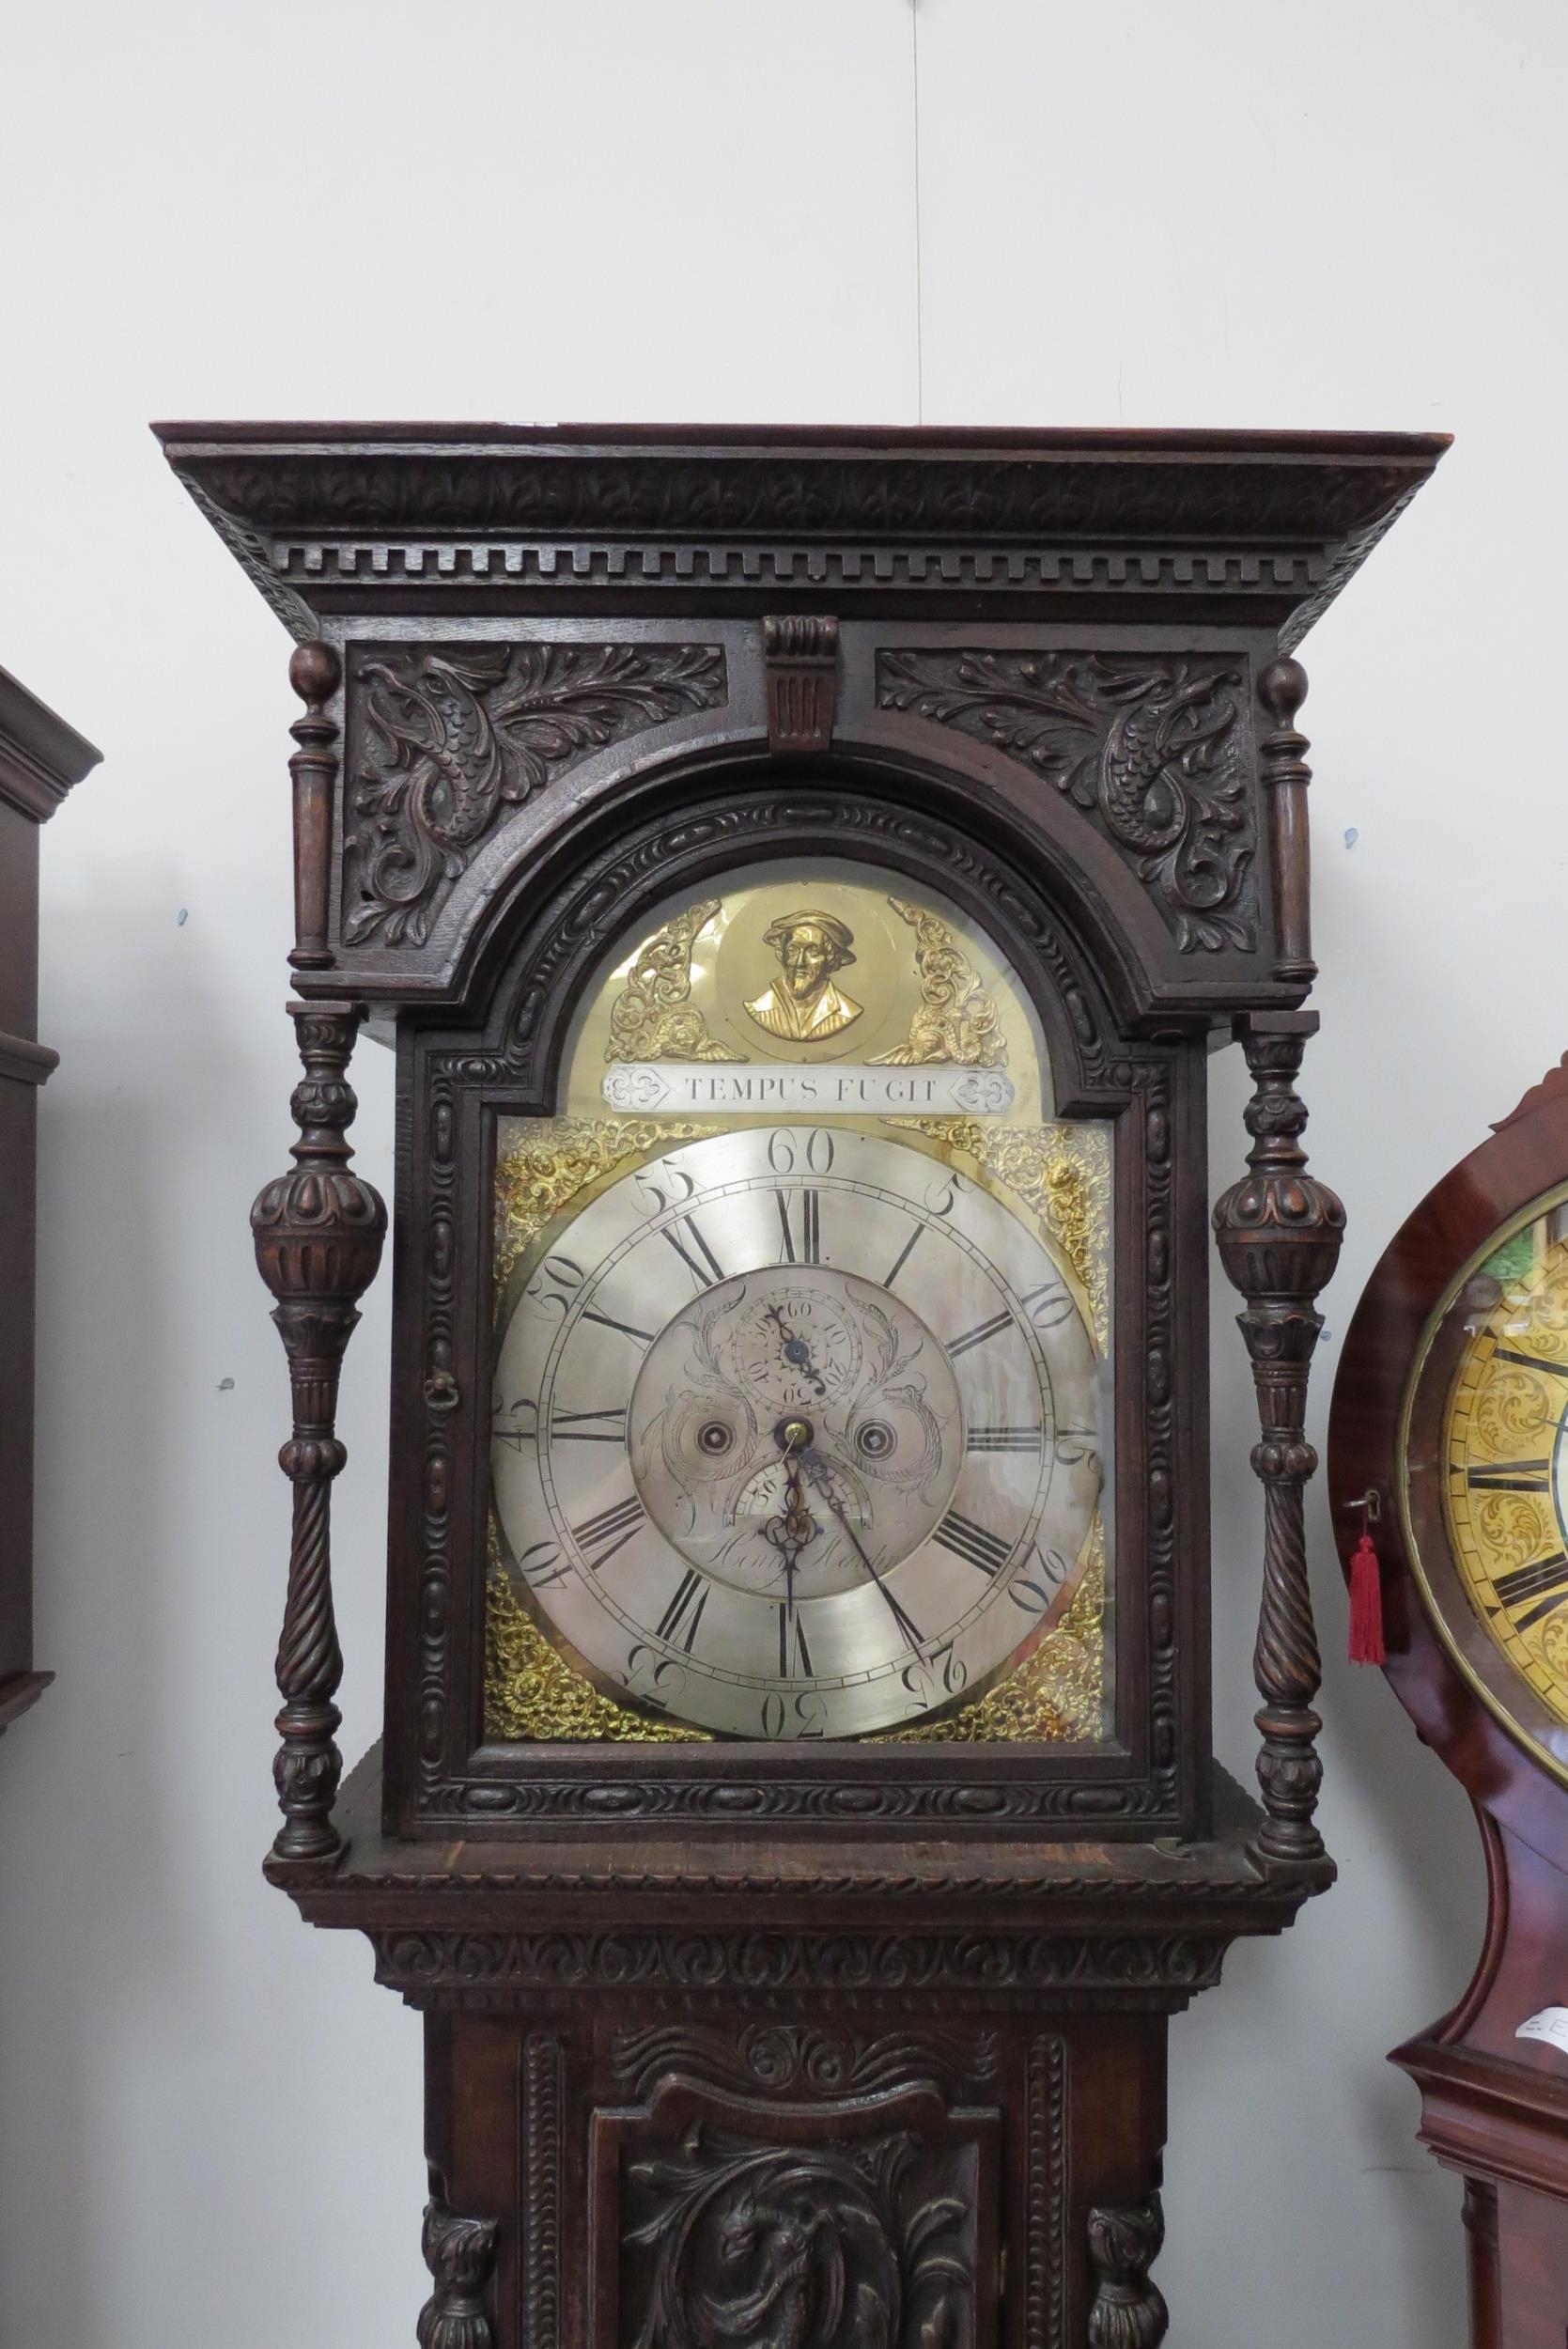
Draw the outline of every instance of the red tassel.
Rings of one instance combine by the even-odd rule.
[[[1387,1660],[1383,1619],[1380,1563],[1369,1531],[1363,1531],[1350,1564],[1350,1595],[1349,1658],[1351,1662],[1382,1666]]]

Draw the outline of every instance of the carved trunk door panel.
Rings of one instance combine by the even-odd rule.
[[[731,2096],[688,2078],[665,2076],[644,2106],[598,2111],[592,2122],[592,2349],[990,2349],[997,2337],[1000,2112],[949,2106],[931,2085],[803,2105]]]

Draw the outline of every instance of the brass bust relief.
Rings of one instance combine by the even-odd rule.
[[[832,974],[854,960],[852,932],[831,915],[802,910],[777,918],[765,933],[764,943],[775,949],[784,976],[744,1005],[748,1015],[770,1034],[800,1042],[819,1041],[840,1033],[861,1016],[862,1007],[837,987]]]

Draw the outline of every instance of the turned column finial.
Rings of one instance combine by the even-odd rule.
[[[1282,655],[1264,668],[1257,684],[1258,697],[1274,725],[1259,743],[1260,771],[1266,796],[1273,864],[1277,947],[1274,972],[1276,979],[1310,986],[1317,972],[1311,951],[1311,858],[1308,793],[1312,770],[1305,758],[1310,741],[1296,729],[1296,719],[1308,690],[1308,675],[1299,661]]]
[[[289,730],[299,748],[289,761],[293,788],[296,943],[287,959],[296,970],[330,967],[333,960],[328,940],[334,796],[338,768],[335,747],[339,726],[325,708],[341,683],[342,666],[336,651],[323,641],[312,640],[297,645],[289,661],[289,683],[307,708]]]

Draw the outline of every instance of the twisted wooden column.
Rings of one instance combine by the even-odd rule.
[[[348,1166],[353,1151],[346,1137],[358,1105],[346,1073],[363,1012],[348,1002],[291,1003],[304,1074],[290,1101],[299,1132],[292,1171],[265,1186],[250,1216],[258,1268],[276,1302],[272,1315],[288,1357],[294,1427],[278,1458],[293,1487],[292,1531],[285,1618],[275,1667],[282,1704],[274,1777],[284,1821],[272,1848],[277,1861],[318,1861],[334,1858],[343,1846],[331,1816],[342,1764],[333,1736],[342,1719],[334,1700],[343,1672],[331,1593],[330,1490],[347,1457],[334,1427],[341,1357],[359,1317],[357,1301],[376,1273],[387,1225],[380,1195]],[[303,782],[294,760],[296,792],[317,795],[333,728],[319,708],[336,677],[335,658],[322,646],[298,648],[289,674],[308,708],[303,754],[310,770]],[[318,825],[304,826],[304,859],[314,868],[318,857]],[[303,925],[304,937],[324,932],[324,920]]]
[[[1263,1704],[1256,1718],[1263,1740],[1257,1769],[1266,1815],[1257,1846],[1269,1859],[1296,1862],[1323,1859],[1324,1846],[1313,1819],[1322,1774],[1313,1742],[1322,1724],[1312,1706],[1322,1675],[1306,1565],[1303,1492],[1318,1460],[1303,1431],[1311,1359],[1323,1324],[1312,1302],[1335,1270],[1345,1217],[1338,1196],[1308,1173],[1300,1137],[1309,1114],[1295,1087],[1306,1040],[1318,1026],[1314,1012],[1244,1015],[1236,1023],[1256,1088],[1245,1114],[1253,1142],[1247,1175],[1220,1197],[1213,1214],[1224,1270],[1247,1301],[1238,1320],[1251,1361],[1263,1436],[1250,1459],[1265,1491],[1264,1576],[1254,1671]]]
[[[277,1301],[272,1315],[288,1356],[294,1427],[278,1458],[293,1487],[293,1519],[286,1613],[275,1669],[283,1703],[276,1723],[282,1742],[273,1772],[285,1820],[272,1847],[279,1860],[318,1860],[334,1857],[342,1845],[331,1816],[342,1764],[333,1737],[341,1718],[334,1701],[342,1672],[331,1587],[330,1494],[347,1455],[334,1432],[339,1371],[346,1344],[360,1317],[356,1303],[378,1268],[386,1225],[386,1209],[375,1189],[348,1168],[351,1149],[345,1136],[358,1104],[345,1074],[362,1013],[347,1003],[291,1003],[305,1073],[290,1105],[300,1129],[293,1171],[263,1188],[251,1216],[258,1269]]]

